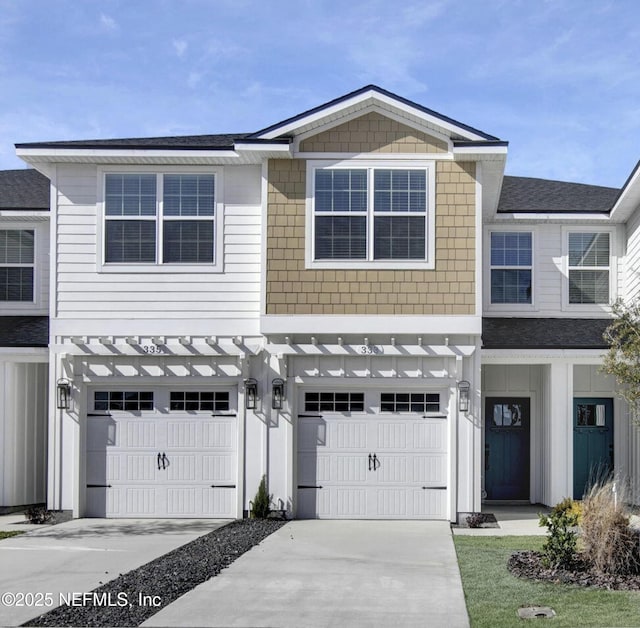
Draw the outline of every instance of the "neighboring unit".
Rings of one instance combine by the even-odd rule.
[[[81,516],[136,517],[241,517],[248,513],[261,476],[266,475],[275,505],[296,518],[457,518],[458,513],[480,511],[482,499],[553,503],[567,495],[580,496],[593,473],[614,470],[637,479],[638,442],[613,382],[599,372],[612,300],[637,295],[639,188],[636,171],[622,190],[503,175],[508,143],[374,86],[369,86],[252,134],[33,143],[17,145],[18,155],[51,180],[50,390],[57,396],[49,416],[48,505]]]
[[[48,351],[49,247],[49,179],[34,170],[0,171],[0,433],[2,437],[0,444],[0,512],[7,512],[22,506],[46,503],[46,455],[48,405],[47,400],[49,355]]]

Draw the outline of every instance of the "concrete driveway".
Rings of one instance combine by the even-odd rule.
[[[25,530],[29,533],[0,541],[0,626],[16,626],[59,605],[61,594],[80,593],[87,592],[120,575],[144,564],[227,523],[221,520],[187,520],[79,519],[53,526],[34,527],[25,525],[11,527],[17,530]],[[6,594],[34,594],[18,597]]]
[[[469,623],[450,529],[447,522],[407,521],[292,521],[241,557],[219,575],[189,592],[145,622],[142,626],[161,626],[326,627],[421,626],[469,627]]]

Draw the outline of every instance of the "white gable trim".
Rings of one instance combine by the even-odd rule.
[[[266,139],[273,139],[282,135],[295,134],[296,130],[311,125],[315,127],[323,126],[323,120],[337,116],[343,111],[355,108],[356,115],[362,115],[362,111],[377,105],[382,105],[382,109],[387,112],[387,107],[404,113],[408,116],[423,120],[428,129],[434,127],[443,129],[444,133],[455,135],[471,140],[486,141],[487,137],[473,132],[466,128],[459,126],[441,118],[430,114],[397,99],[371,89],[316,111],[312,112],[305,116],[296,118],[289,122],[272,128],[258,137]],[[344,121],[346,116],[340,116],[340,120]]]

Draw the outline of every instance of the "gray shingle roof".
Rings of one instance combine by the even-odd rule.
[[[93,149],[105,148],[120,149],[142,148],[149,149],[181,149],[204,150],[217,150],[232,149],[235,141],[247,138],[249,134],[240,133],[237,134],[197,135],[185,136],[107,139],[60,141],[25,143],[16,144],[16,148],[70,148]]]
[[[0,171],[0,210],[48,210],[50,206],[50,184],[49,179],[34,169],[22,169]]]
[[[614,188],[525,177],[505,176],[503,182],[497,213],[537,212],[570,213],[609,212],[621,190]]]
[[[49,336],[49,318],[46,316],[0,316],[0,347],[47,347]]]
[[[608,345],[603,338],[603,333],[612,320],[608,319],[543,318],[497,318],[483,317],[482,341],[484,349],[607,349]]]

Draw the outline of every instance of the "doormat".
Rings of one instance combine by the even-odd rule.
[[[458,518],[458,522],[450,524],[452,528],[498,528],[500,527],[494,514],[492,513],[470,513],[460,512]]]

